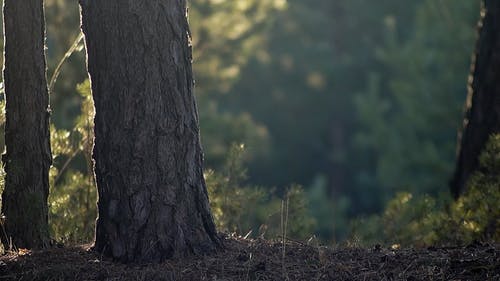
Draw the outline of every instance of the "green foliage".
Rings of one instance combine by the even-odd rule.
[[[308,204],[305,193],[300,186],[292,185],[286,192],[282,198],[277,197],[273,189],[251,186],[246,186],[242,183],[246,180],[246,171],[243,165],[244,153],[244,145],[233,145],[223,169],[218,173],[209,169],[205,174],[212,212],[217,226],[220,231],[236,232],[243,235],[251,231],[254,236],[274,238],[281,234],[281,215],[285,216],[287,220],[287,235],[297,238],[304,238],[309,236],[314,232],[315,221],[308,213]],[[283,204],[288,205],[287,209],[282,208]]]
[[[352,209],[352,201],[346,196],[337,196],[333,198],[324,195],[328,193],[328,189],[326,177],[318,176],[313,183],[307,190],[307,196],[309,200],[310,212],[317,222],[315,233],[321,241],[327,241],[329,240],[334,242],[344,240],[349,230],[348,214],[350,209]]]
[[[420,196],[414,196],[409,193],[398,193],[387,205],[383,215],[359,220],[354,224],[354,236],[366,244],[372,244],[378,242],[407,245],[458,244],[466,244],[475,240],[492,241],[500,241],[500,184],[500,134],[491,137],[480,157],[480,169],[472,175],[468,183],[466,192],[456,202],[450,202],[449,198],[434,198],[426,195]],[[449,202],[447,207],[436,202]]]
[[[221,169],[233,143],[244,143],[251,152],[250,158],[254,158],[266,152],[268,147],[268,129],[257,122],[254,117],[244,111],[236,112],[229,112],[226,107],[220,105],[220,100],[223,96],[228,95],[233,86],[241,77],[241,71],[247,64],[250,57],[262,50],[265,32],[273,21],[271,15],[285,8],[286,2],[282,0],[257,0],[237,1],[215,0],[190,1],[189,16],[193,43],[193,64],[196,81],[196,92],[200,116],[200,126],[205,155],[205,165],[212,169]]]
[[[301,186],[294,184],[289,187],[281,200],[284,207],[283,214],[288,231],[286,235],[295,238],[305,239],[311,237],[316,227],[317,223],[316,219],[310,215],[310,207],[305,192]],[[277,221],[274,225],[277,233],[276,225],[278,225]],[[272,231],[271,225],[268,226]]]
[[[51,125],[51,141],[54,164],[51,168],[49,178],[51,185],[49,197],[49,215],[52,237],[58,241],[71,242],[88,242],[93,238],[94,222],[97,214],[96,203],[97,198],[92,166],[91,153],[93,145],[93,121],[94,107],[90,92],[90,84],[88,80],[77,86],[78,93],[82,100],[81,105],[81,114],[76,120],[72,131],[57,129]],[[78,165],[85,165],[85,169],[77,169]]]
[[[205,166],[214,169],[221,169],[225,164],[225,159],[232,156],[227,155],[232,150],[231,145],[236,142],[240,142],[245,143],[246,148],[251,151],[251,154],[247,154],[247,158],[251,159],[268,150],[269,143],[268,136],[268,130],[263,126],[254,121],[251,115],[247,113],[235,114],[220,112],[216,103],[208,101],[203,105],[200,112],[202,139],[203,146],[206,159]]]
[[[52,189],[50,201],[50,219],[52,231],[52,237],[58,241],[74,243],[88,242],[92,240],[94,233],[94,222],[97,216],[96,207],[96,192],[94,182],[89,182],[89,178],[78,172],[74,172],[67,176],[64,181],[65,186],[65,190],[57,189]]]
[[[435,225],[435,215],[433,212],[436,208],[436,200],[429,196],[423,196],[413,199],[412,195],[408,193],[398,193],[396,197],[389,202],[383,215],[381,222],[384,227],[385,236],[393,239],[393,242],[400,243],[404,243],[410,241],[414,243],[423,242],[429,242],[436,238],[433,237],[433,232]]]
[[[218,0],[203,0],[199,1],[191,1],[189,9],[189,15],[192,37],[194,65],[200,92],[202,99],[204,95],[214,96],[227,93],[233,84],[239,79],[241,70],[246,64],[250,56],[258,51],[265,39],[263,31],[273,22],[269,16],[286,7],[286,0],[254,0],[240,1]]]
[[[473,240],[487,240],[500,241],[500,156],[500,134],[496,134],[491,136],[483,152],[480,156],[480,169],[472,175],[468,182],[466,193],[453,204],[450,209],[449,216],[445,221],[448,223],[442,232],[451,234],[450,238],[454,241],[460,241],[469,242]]]
[[[475,33],[474,25],[478,14],[478,6],[476,1],[439,1],[427,0],[418,5],[415,14],[414,30],[402,41],[396,30],[397,22],[390,18],[386,19],[386,37],[384,45],[376,49],[376,58],[383,66],[382,71],[371,73],[365,91],[356,96],[355,101],[358,118],[361,128],[354,136],[355,147],[372,159],[372,166],[358,174],[359,179],[367,183],[373,183],[388,199],[401,189],[416,194],[428,193],[436,195],[445,187],[454,166],[456,130],[461,123],[461,112],[466,94],[466,80],[470,66],[470,54],[474,45]]]
[[[332,51],[328,35],[321,31],[326,26],[333,26],[328,11],[329,4],[325,1],[302,2],[298,1],[288,1],[286,9],[272,15],[273,21],[263,33],[261,43],[254,53],[250,56],[247,64],[241,70],[240,78],[230,90],[230,94],[220,97],[220,104],[233,113],[248,112],[258,124],[264,125],[269,133],[269,148],[249,161],[249,173],[251,181],[255,184],[276,186],[281,190],[292,181],[305,185],[324,167],[327,148],[325,136],[328,132],[330,112],[332,112],[329,101],[332,98],[328,72],[332,67],[331,61]]]
[[[263,204],[266,199],[266,191],[261,188],[255,187],[246,187],[240,186],[246,178],[246,171],[242,166],[242,157],[244,150],[243,144],[232,146],[225,164],[222,171],[218,174],[213,170],[207,170],[204,174],[209,195],[212,213],[216,222],[217,226],[220,231],[228,231],[233,232],[238,231],[243,232],[252,230],[252,225],[250,221],[254,221],[257,213],[248,211],[254,209],[254,206],[259,206]]]

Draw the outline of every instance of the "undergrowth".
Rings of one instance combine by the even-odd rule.
[[[453,201],[447,196],[436,198],[427,195],[415,196],[410,193],[398,193],[387,205],[383,214],[357,220],[353,224],[353,237],[364,244],[385,243],[422,246],[438,244],[466,244],[476,241],[500,241],[500,134],[491,136],[479,158],[480,167],[469,179],[465,193],[458,200]]]

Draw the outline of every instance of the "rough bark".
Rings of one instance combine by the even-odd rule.
[[[469,88],[469,91],[466,104],[466,115],[464,119],[464,126],[461,138],[455,173],[451,183],[451,190],[456,198],[465,191],[467,181],[472,173],[478,169],[478,157],[483,149],[490,135],[496,133],[500,133],[500,1],[496,0],[485,0],[483,6],[479,28],[479,36],[473,58]]]
[[[49,119],[49,101],[46,78],[46,66],[44,54],[44,38],[45,34],[43,0],[4,0],[4,9],[5,58],[4,75],[6,106],[6,120],[5,135],[6,151],[3,157],[6,172],[5,187],[2,197],[2,212],[6,217],[4,223],[5,232],[1,234],[3,242],[9,243],[11,238],[14,245],[21,248],[34,248],[46,246],[49,239],[48,232],[48,212],[47,199],[49,190],[48,173],[52,161],[50,148]]]
[[[82,24],[87,48],[88,66],[96,112],[95,119],[95,144],[93,154],[99,198],[95,246],[96,250],[123,262],[153,262],[188,254],[201,254],[215,250],[220,243],[210,211],[202,169],[202,152],[199,139],[198,115],[193,94],[192,58],[185,0],[145,0],[123,1],[117,0],[99,1],[81,0]]]

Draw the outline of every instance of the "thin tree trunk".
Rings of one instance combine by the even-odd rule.
[[[485,0],[482,14],[482,18],[479,25],[479,36],[476,47],[471,75],[472,80],[469,86],[469,91],[466,106],[467,107],[463,131],[461,138],[459,151],[455,173],[451,183],[451,190],[456,198],[465,191],[467,181],[472,173],[478,169],[478,157],[483,149],[490,135],[496,133],[500,133],[500,1],[496,0]]]
[[[5,132],[6,152],[3,156],[3,161],[6,173],[5,186],[2,197],[2,212],[6,217],[4,226],[7,236],[1,234],[3,242],[9,243],[11,238],[15,247],[28,248],[45,247],[49,239],[48,228],[48,212],[47,199],[49,190],[48,173],[52,160],[50,148],[49,119],[49,101],[46,78],[46,66],[44,54],[44,40],[45,34],[43,0],[4,0],[5,65],[4,74],[6,105],[6,125]]]
[[[123,262],[139,261],[144,262],[157,261],[193,253],[200,254],[212,251],[220,244],[209,208],[207,193],[202,170],[202,154],[199,138],[198,116],[193,93],[193,81],[191,65],[191,50],[185,0],[145,0],[123,1],[116,0],[98,1],[81,0],[83,29],[87,48],[88,66],[96,111],[95,120],[95,144],[93,154],[99,198],[95,249]]]

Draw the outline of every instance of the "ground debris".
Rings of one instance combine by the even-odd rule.
[[[212,255],[193,258],[167,261],[161,264],[145,265],[115,263],[89,250],[88,246],[65,248],[57,248],[19,255],[11,253],[0,257],[0,280],[100,280],[104,281],[133,280],[161,280],[165,281],[176,280],[208,280],[212,281],[247,280],[404,280],[410,281],[423,280],[500,280],[500,244],[476,244],[465,247],[432,247],[417,249],[401,249],[385,248],[379,245],[369,249],[350,247],[329,248],[309,245],[296,241],[287,241],[285,245],[285,256],[283,260],[283,243],[279,241],[271,241],[260,239],[246,239],[228,236],[224,241],[225,249]]]

